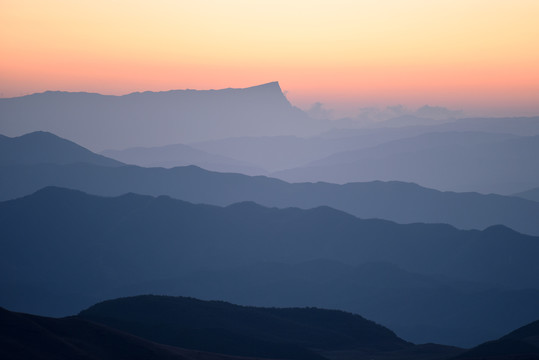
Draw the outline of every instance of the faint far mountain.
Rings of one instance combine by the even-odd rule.
[[[316,181],[326,181],[336,183],[342,183],[377,180],[414,182],[423,186],[449,191],[512,194],[520,190],[532,187],[539,182],[539,163],[535,157],[539,152],[539,136],[517,137],[505,134],[446,132],[448,133],[428,133],[414,137],[397,140],[369,148],[335,154],[306,166],[273,173],[272,176],[293,182]]]
[[[10,136],[20,135],[38,129],[48,131],[70,139],[91,149],[101,151],[107,149],[141,146],[146,147],[208,140],[227,137],[245,136],[310,135],[329,129],[327,121],[312,119],[305,113],[289,103],[277,82],[241,89],[203,90],[175,90],[160,92],[134,93],[122,96],[112,96],[89,93],[47,92],[20,97],[0,99],[0,111],[2,115],[1,132]]]
[[[173,168],[171,167],[194,165],[212,171],[241,173],[249,175],[260,175],[268,172],[246,162],[240,161],[227,157],[213,154],[199,150],[184,144],[175,144],[159,147],[152,147],[150,148],[138,147],[121,150],[106,150],[101,154],[127,164],[131,164],[146,167],[156,167]]]
[[[455,121],[433,126],[431,131],[440,132],[479,132],[500,133],[511,134],[521,136],[530,136],[539,135],[539,116],[533,117],[503,117],[481,118],[466,118],[455,120]]]
[[[125,165],[118,161],[96,154],[85,148],[75,143],[47,132],[37,131],[20,136],[11,138],[6,136],[0,135],[0,166],[16,165],[52,164],[61,165],[79,163],[85,163],[103,166],[120,166]]]
[[[163,296],[139,296],[102,302],[82,311],[78,317],[110,326],[159,343],[193,349],[239,356],[261,357],[277,359],[282,358],[298,360],[331,358],[340,352],[375,353],[383,351],[393,351],[413,347],[413,345],[399,338],[390,330],[365,319],[360,316],[340,311],[311,308],[266,308],[241,306],[219,301],[203,301],[191,298]]]
[[[534,201],[539,202],[539,187],[537,187],[532,189],[514,194],[514,196],[520,197],[526,199]]]
[[[487,342],[476,347],[456,357],[455,359],[484,360],[501,360],[505,359],[524,360],[539,360],[539,321],[535,321],[516,330],[504,336],[497,340]]]
[[[73,360],[116,360],[120,359],[145,360],[149,359],[162,360],[250,360],[246,358],[239,359],[229,356],[182,349],[171,346],[164,346],[99,324],[74,317],[58,319],[13,312],[0,308],[0,358],[7,360],[29,359],[42,360],[58,359]]]
[[[390,130],[394,130],[398,131],[403,130],[408,131],[413,130],[424,133],[429,132],[479,132],[502,133],[523,136],[528,136],[539,135],[539,116],[531,117],[498,117],[478,118],[440,119],[436,120],[425,116],[419,116],[415,115],[407,115],[391,119],[387,121],[370,122],[366,124],[354,123],[353,119],[345,119],[337,120],[333,122],[335,128],[348,132],[377,129]],[[361,125],[360,129],[357,125]]]

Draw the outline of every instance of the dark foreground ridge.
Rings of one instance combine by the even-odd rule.
[[[499,339],[482,344],[458,356],[457,359],[478,360],[501,360],[505,359],[520,360],[535,360],[539,359],[539,321],[535,321],[516,330],[504,336]]]
[[[0,358],[4,360],[24,360],[28,359],[37,360],[128,360],[236,360],[233,357],[196,351],[187,350],[159,344],[98,324],[74,317],[58,319],[13,312],[0,308]]]
[[[481,231],[463,231],[444,224],[420,224],[402,225],[380,220],[363,220],[329,207],[321,207],[308,210],[266,208],[251,202],[224,207],[197,205],[163,196],[157,197],[129,194],[113,198],[95,196],[72,190],[50,187],[23,198],[0,203],[1,270],[0,305],[13,310],[51,316],[65,316],[103,300],[146,293],[194,296],[232,301],[236,303],[263,306],[313,306],[345,310],[364,315],[391,328],[404,338],[417,343],[432,342],[464,346],[472,346],[501,335],[539,317],[537,302],[539,291],[532,288],[539,282],[539,238],[520,234],[500,225]],[[513,310],[510,320],[496,321],[498,313],[509,307]],[[356,268],[367,262],[388,263],[393,267]],[[530,287],[530,290],[495,290],[502,286]],[[316,259],[326,259],[328,266],[322,267],[313,263]],[[264,270],[264,263],[280,263],[284,265]],[[311,262],[312,266],[295,268],[288,266]],[[453,285],[453,281],[471,283],[465,286]],[[452,281],[442,282],[435,280],[441,276]],[[485,287],[471,282],[491,284]],[[249,270],[237,272],[237,268]]]
[[[340,311],[311,308],[268,308],[240,306],[220,301],[203,301],[191,298],[145,295],[102,302],[80,313],[79,317],[104,324],[161,343],[188,348],[234,355],[264,357],[269,358],[306,359],[338,358],[346,354],[357,359],[384,356],[400,358],[400,352],[413,352],[434,357],[459,352],[459,349],[437,345],[429,347],[418,347],[397,337],[392,331],[360,316]]]

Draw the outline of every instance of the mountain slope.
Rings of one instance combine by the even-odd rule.
[[[376,157],[384,154],[386,144],[399,140],[406,143],[414,139],[408,147],[421,148],[420,140],[424,138],[439,146],[439,139],[430,139],[433,135],[426,135],[434,130],[429,127],[410,127],[402,129],[381,128],[348,130],[334,130],[330,132],[309,138],[287,137],[230,138],[191,144],[192,147],[212,153],[224,155],[251,163],[255,163],[268,170],[273,172],[307,166],[311,164],[315,165],[327,158],[331,159],[340,158],[346,154],[354,154],[359,150],[370,151],[367,149],[378,146],[374,149],[380,149],[380,153],[375,153]],[[465,138],[467,145],[518,138],[516,135],[479,132],[467,133]],[[454,135],[455,133],[449,133],[449,144],[448,148],[461,146],[463,141]],[[316,178],[311,181],[320,181]]]
[[[104,166],[119,166],[123,165],[121,162],[96,154],[70,141],[47,132],[38,131],[12,138],[0,135],[0,165],[26,165],[47,163],[61,165],[75,163],[86,163]]]
[[[401,139],[370,148],[335,154],[327,158],[302,167],[273,173],[272,176],[291,182],[310,181],[327,181],[335,183],[344,183],[362,181],[382,180],[386,181],[395,180],[413,182],[432,188],[455,191],[474,191],[485,193],[511,194],[536,185],[539,181],[539,169],[535,156],[539,151],[539,135],[505,140],[506,135],[477,133],[429,133],[410,138]]]
[[[339,311],[310,308],[266,308],[244,307],[223,302],[207,301],[181,297],[151,296],[139,296],[108,301],[93,306],[79,314],[80,318],[102,323],[161,343],[195,349],[235,355],[298,359],[319,358],[311,351],[326,352],[352,350],[367,352],[392,351],[413,346],[401,339],[389,330],[359,316]]]
[[[0,201],[26,195],[50,185],[77,189],[98,195],[115,196],[130,192],[157,196],[166,195],[192,202],[212,204],[221,206],[243,201],[254,201],[265,206],[310,208],[325,205],[341,210],[362,218],[381,218],[403,223],[423,222],[432,223],[447,223],[463,229],[482,229],[499,223],[524,233],[539,235],[539,203],[519,198],[496,195],[483,195],[475,193],[462,193],[442,192],[402,182],[385,182],[353,183],[342,185],[323,183],[306,183],[292,184],[266,177],[251,177],[239,174],[226,174],[206,171],[193,166],[168,169],[149,169],[132,166],[109,168],[79,164],[62,166],[41,164],[34,166],[4,166],[0,172]]]
[[[129,288],[150,291],[148,284],[181,278],[191,282],[191,289],[211,289],[213,283],[201,281],[203,277],[189,275],[201,271],[226,274],[232,268],[267,262],[295,264],[318,259],[327,259],[353,265],[369,262],[386,262],[413,273],[512,287],[535,287],[539,280],[539,238],[521,235],[501,226],[488,228],[484,231],[461,231],[446,225],[402,225],[380,220],[363,220],[327,207],[322,207],[309,210],[265,208],[253,203],[240,203],[223,208],[205,205],[196,205],[164,197],[154,197],[129,194],[115,198],[98,197],[71,190],[48,188],[27,197],[0,203],[0,271],[3,275],[0,285],[0,303],[18,311],[30,311],[45,314],[68,314],[103,299],[136,293]],[[391,298],[378,291],[370,299],[379,301],[378,308],[371,308],[377,319],[384,317],[384,306],[423,312],[432,307],[432,314],[440,314],[437,309],[444,308],[443,317],[430,317],[419,328],[406,330],[400,336],[416,331],[416,338],[428,339],[431,327],[449,328],[453,318],[445,319],[448,309],[455,308],[452,314],[463,314],[459,310],[470,298],[483,302],[478,318],[491,316],[490,310],[498,308],[489,299],[494,295],[504,303],[519,303],[517,319],[529,319],[529,308],[526,304],[537,300],[537,291],[512,292],[502,297],[499,291],[470,297],[452,291],[450,299],[435,296],[445,294],[429,286],[426,293],[403,291]],[[322,293],[342,295],[341,309],[356,303],[361,305],[362,291],[355,290],[354,279],[368,279],[357,274],[345,277],[341,283],[321,283]],[[492,322],[486,322],[489,326],[474,330],[480,340],[491,331]],[[424,306],[416,307],[405,305],[416,296]],[[182,286],[160,288],[166,293]],[[441,307],[428,305],[431,300],[441,303]],[[411,321],[404,316],[401,326]],[[287,289],[270,285],[268,289]],[[404,289],[414,289],[417,285],[409,285]],[[312,276],[323,279],[319,272]],[[241,277],[230,278],[240,283]],[[272,282],[261,279],[261,284]],[[307,304],[312,299],[303,297]],[[301,280],[298,289],[303,287]]]
[[[539,359],[539,321],[535,321],[516,330],[504,336],[499,339],[482,344],[460,355],[455,359],[482,359],[486,360],[509,359],[535,360]]]
[[[132,148],[121,150],[109,150],[102,152],[103,155],[124,162],[122,163],[137,165],[145,167],[163,167],[168,168],[182,166],[194,165],[209,170],[223,172],[230,172],[259,175],[265,173],[266,171],[251,164],[223,156],[211,154],[191,147],[183,144],[176,144],[159,147],[146,148],[140,147]]]
[[[0,358],[7,360],[32,359],[39,360],[43,359],[90,360],[125,359],[188,360],[234,360],[235,358],[222,355],[190,351],[169,346],[165,346],[98,324],[73,317],[69,318],[57,319],[13,312],[0,308]]]
[[[539,253],[539,238],[522,235],[502,226],[491,227],[483,231],[461,231],[447,225],[423,224],[400,225],[384,220],[362,220],[325,206],[309,210],[265,208],[253,203],[240,203],[223,208],[205,205],[195,205],[166,197],[154,197],[129,194],[114,198],[104,198],[59,188],[46,188],[30,196],[0,203],[0,233],[5,240],[2,244],[2,265],[5,281],[54,281],[60,279],[67,283],[75,284],[81,281],[100,286],[109,282],[128,282],[177,276],[187,269],[235,266],[263,261],[280,261],[290,263],[325,258],[352,264],[376,261],[393,263],[409,271],[437,274],[474,281],[488,282],[518,287],[535,285],[539,280],[539,264],[535,261]],[[66,274],[65,268],[73,269]]]
[[[125,148],[137,146],[156,146],[197,141],[236,136],[258,136],[304,134],[313,134],[327,128],[325,122],[312,119],[289,103],[277,82],[241,89],[203,90],[175,90],[171,91],[134,93],[122,96],[113,96],[87,93],[49,92],[14,98],[0,99],[0,112],[2,116],[2,133],[12,136],[40,129],[51,132],[70,139],[89,148],[100,151],[112,148]]]
[[[530,200],[534,201],[539,202],[539,187],[524,191],[513,195],[515,196]]]
[[[126,286],[121,290],[122,297],[144,293],[179,295],[187,295],[202,299],[218,299],[245,305],[289,307],[306,306],[343,310],[362,315],[392,329],[400,336],[415,343],[433,342],[468,347],[499,337],[511,330],[539,317],[539,289],[521,290],[510,290],[486,284],[454,280],[409,272],[387,263],[366,263],[354,266],[339,262],[320,259],[294,264],[269,262],[214,270],[202,270],[186,273],[176,278],[164,279]]]

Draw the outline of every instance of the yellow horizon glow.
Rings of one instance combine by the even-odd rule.
[[[122,94],[135,91],[191,88],[200,89],[250,86],[271,81],[279,81],[293,103],[305,106],[316,101],[336,106],[363,106],[391,104],[419,105],[427,103],[464,108],[506,108],[516,112],[539,114],[539,0],[336,0],[330,1],[200,0],[196,1],[168,0],[143,1],[139,0],[0,0],[0,97],[9,97],[47,90],[92,91],[108,94]]]

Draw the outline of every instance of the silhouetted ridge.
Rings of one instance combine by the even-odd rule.
[[[153,168],[149,169],[132,166],[122,166],[106,168],[78,163],[61,166],[52,164],[37,164],[30,166],[20,164],[4,165],[0,179],[0,200],[18,197],[31,193],[45,186],[52,185],[79,189],[90,193],[111,196],[132,192],[157,196],[166,195],[192,202],[224,206],[243,201],[253,201],[265,206],[282,208],[291,207],[309,208],[326,205],[362,218],[381,218],[403,223],[423,222],[430,223],[447,223],[462,229],[482,229],[495,224],[502,224],[518,231],[534,235],[539,235],[539,203],[514,197],[468,193],[442,192],[421,187],[415,184],[392,181],[386,182],[351,183],[340,185],[320,182],[292,184],[272,178],[261,176],[247,176],[235,173],[221,173],[208,171],[194,165],[169,169]],[[12,150],[10,157],[18,157],[17,152]],[[5,154],[0,151],[0,158]]]
[[[458,356],[457,359],[469,359],[500,360],[504,359],[527,360],[535,360],[539,359],[539,321],[535,321],[516,330],[504,336],[497,340],[487,342],[476,347]]]
[[[57,136],[51,133],[42,131],[38,131],[12,138],[4,136],[0,137],[0,166],[11,165],[29,165],[45,163],[64,165],[64,164],[81,163],[87,163],[104,166],[119,166],[124,165],[120,162],[94,153],[82,147],[75,143]]]
[[[470,336],[484,342],[486,330],[478,325],[490,318],[487,329],[501,335],[507,331],[507,321],[501,322],[491,315],[512,304],[520,304],[514,309],[516,322],[539,316],[535,300],[539,298],[537,290],[504,292],[473,283],[484,283],[512,288],[534,288],[539,281],[539,239],[513,232],[462,231],[443,224],[418,224],[402,225],[382,220],[364,220],[327,207],[304,210],[297,208],[267,208],[251,203],[225,207],[191,203],[166,197],[129,194],[113,198],[94,196],[71,190],[48,188],[33,195],[0,203],[0,236],[2,243],[0,254],[0,304],[21,311],[37,311],[42,314],[67,314],[106,298],[145,293],[186,294],[204,298],[221,298],[246,304],[273,305],[307,305],[336,308],[357,312],[391,327],[400,335],[412,340],[459,343],[452,334],[468,331],[463,319],[477,326]],[[327,274],[299,264],[320,259],[341,263],[345,266],[325,266]],[[385,273],[377,267],[369,271],[354,267],[367,262],[389,263],[400,269]],[[413,274],[472,283],[467,287],[421,278]],[[421,327],[409,329],[416,317],[421,317]],[[402,280],[406,286],[400,291],[395,284]],[[271,263],[282,266],[256,266]],[[448,308],[453,316],[447,320]]]
[[[240,306],[220,301],[203,301],[191,298],[146,295],[107,301],[95,305],[80,313],[79,317],[98,322],[159,342],[171,345],[235,355],[296,359],[315,359],[321,357],[309,349],[320,351],[338,351],[351,350],[386,351],[407,348],[413,345],[400,339],[391,331],[359,316],[340,311],[311,308],[267,308]],[[220,343],[215,341],[216,337],[222,337],[228,341]],[[258,344],[254,348],[248,344]]]
[[[278,83],[269,83],[261,86],[239,89],[197,90],[174,90],[162,92],[135,93],[119,96],[64,92],[37,94],[30,96],[6,99],[0,99],[0,112],[3,116],[3,127],[9,131],[7,135],[28,132],[37,128],[47,131],[61,131],[61,135],[83,144],[90,144],[93,149],[123,149],[137,146],[147,147],[212,140],[227,137],[250,136],[313,135],[329,128],[330,122],[310,118],[307,114],[290,104],[282,92]]]
[[[146,360],[234,360],[234,357],[182,349],[170,346],[164,346],[99,324],[74,317],[58,319],[13,312],[0,308],[0,357],[4,360],[20,360],[24,359],[43,360],[57,359],[74,360],[117,360],[121,359]],[[246,357],[237,360],[248,360]]]

